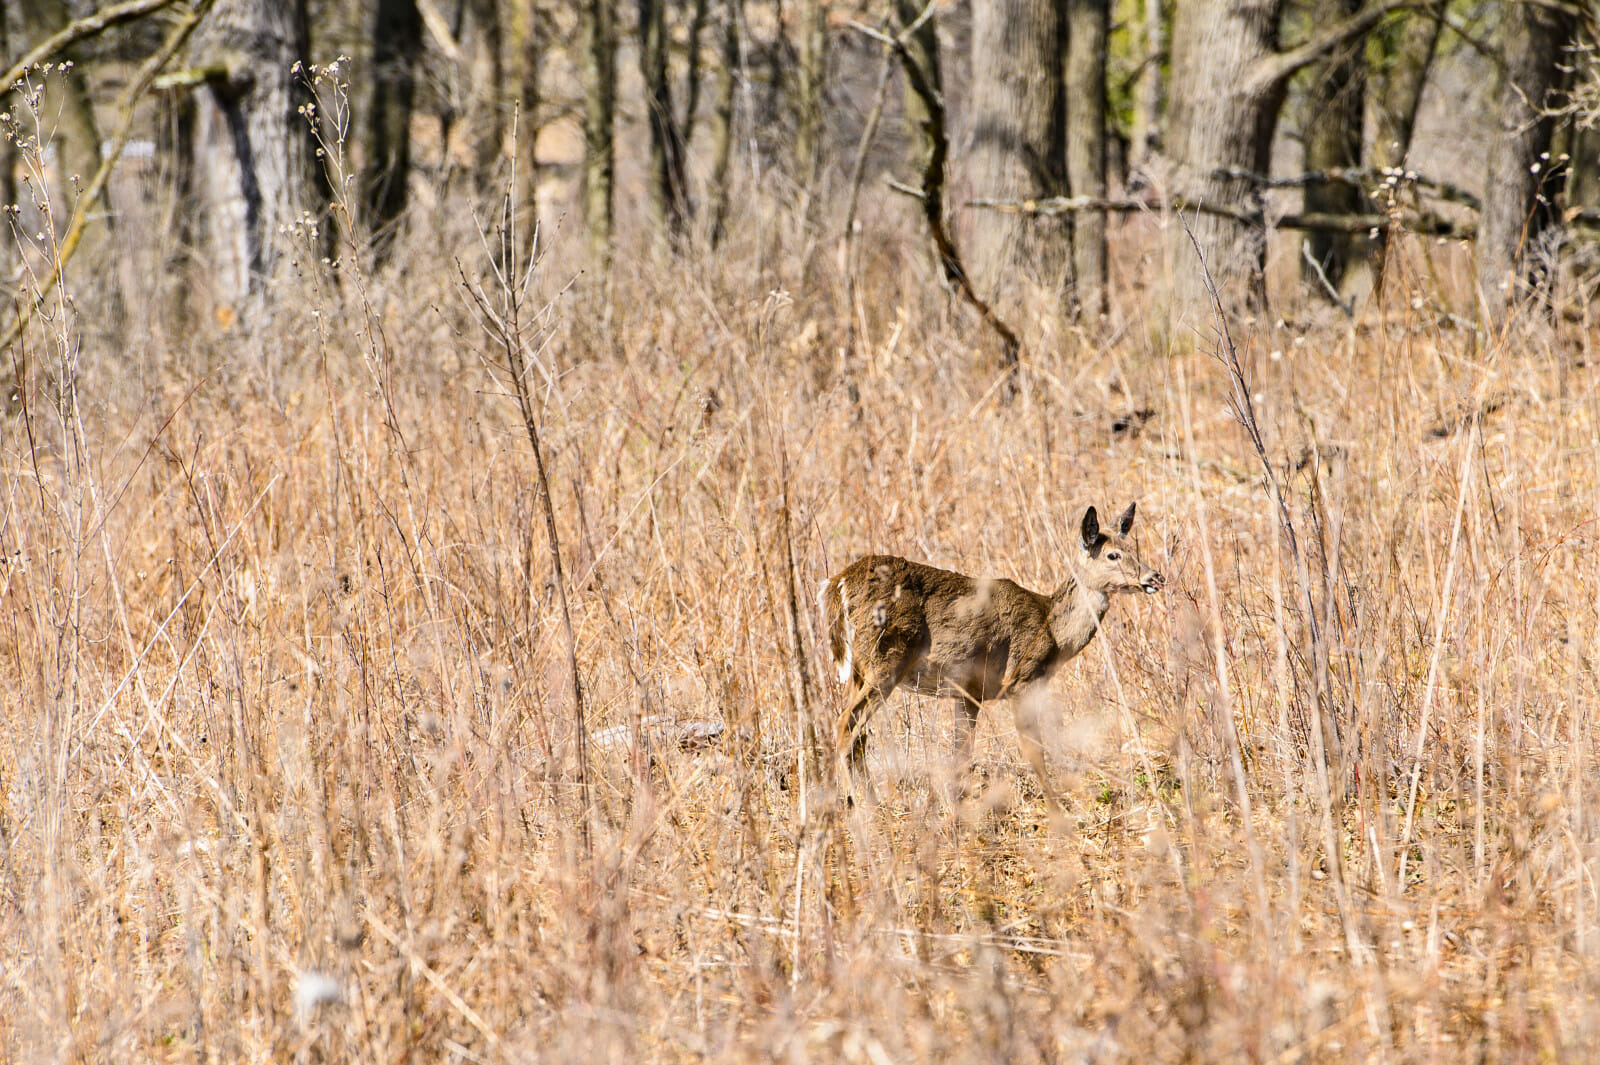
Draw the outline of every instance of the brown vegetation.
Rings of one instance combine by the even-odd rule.
[[[1595,1052],[1596,826],[1597,401],[1591,328],[1521,322],[1481,342],[1449,314],[1471,313],[1466,267],[1407,237],[1389,249],[1390,309],[1338,330],[1235,323],[1246,384],[1285,503],[1281,516],[1230,405],[1242,400],[1208,352],[1168,354],[1135,312],[1104,342],[1057,334],[1022,366],[1013,395],[968,353],[983,331],[941,288],[915,219],[879,197],[865,213],[858,300],[846,307],[843,278],[807,272],[801,219],[748,193],[714,259],[689,243],[680,260],[618,255],[609,288],[575,274],[581,233],[560,236],[533,284],[550,309],[524,337],[564,559],[591,734],[617,728],[578,761],[566,647],[526,433],[448,259],[487,274],[464,216],[399,234],[393,273],[284,281],[271,326],[255,333],[150,318],[115,344],[97,334],[88,292],[29,323],[21,398],[0,435],[0,1046],[11,1060],[1260,1060],[1581,1060]],[[1045,736],[1071,832],[1054,834],[1005,716],[985,717],[972,799],[952,807],[940,782],[954,744],[947,705],[900,694],[873,724],[878,808],[848,813],[829,770],[828,725],[839,707],[807,591],[852,556],[883,549],[1039,586],[1054,578],[1086,501],[1139,499],[1142,555],[1172,586],[1114,611],[1106,634],[1057,678]],[[1137,219],[1114,227],[1112,282],[1125,316],[1161,278],[1162,241]],[[710,749],[647,748],[663,719],[725,724]]]

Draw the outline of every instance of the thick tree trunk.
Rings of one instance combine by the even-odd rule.
[[[1129,172],[1143,166],[1150,156],[1161,150],[1161,125],[1162,71],[1166,34],[1161,0],[1142,0],[1142,22],[1144,34],[1144,47],[1139,75],[1133,87],[1133,123],[1128,165]]]
[[[925,167],[929,150],[929,140],[923,135],[922,127],[929,119],[928,109],[921,97],[906,78],[903,93],[903,104],[908,150],[907,164],[910,174],[920,174]],[[942,92],[942,75],[937,23],[936,18],[930,17],[915,29],[906,43],[913,60],[924,72],[935,91]],[[896,19],[900,28],[910,27],[922,12],[925,4],[919,0],[895,0]]]
[[[1373,112],[1374,138],[1369,150],[1369,167],[1376,171],[1405,167],[1420,99],[1439,39],[1443,10],[1438,8],[1408,14],[1390,50],[1372,80],[1368,103]],[[1387,262],[1387,232],[1381,231],[1368,249],[1369,289],[1375,295],[1381,297]],[[1374,205],[1380,211],[1388,209],[1389,204],[1380,202]],[[1355,295],[1360,294],[1352,283],[1345,287]]]
[[[685,101],[682,117],[679,123],[680,137],[686,159],[698,120],[702,73],[701,55],[703,34],[709,11],[709,0],[693,0],[693,7],[688,28],[688,43],[685,70]]]
[[[585,101],[584,108],[585,152],[582,197],[590,251],[596,261],[609,266],[612,243],[615,159],[614,154],[614,131],[616,52],[614,10],[612,0],[583,0],[583,16],[581,62]]]
[[[1313,80],[1306,104],[1307,117],[1304,130],[1305,170],[1313,172],[1359,166],[1362,160],[1362,141],[1366,77],[1360,42],[1351,42],[1336,50],[1313,69]],[[1301,258],[1302,279],[1315,293],[1330,299],[1338,299],[1350,268],[1366,259],[1367,235],[1311,230],[1304,239],[1308,255]],[[1326,182],[1307,185],[1304,194],[1305,212],[1342,216],[1367,213],[1368,205],[1362,189],[1347,183]],[[1360,6],[1360,0],[1340,0],[1341,15],[1353,14]]]
[[[721,61],[717,73],[716,97],[711,123],[712,151],[712,169],[710,180],[712,200],[710,242],[713,249],[719,245],[725,233],[733,141],[733,121],[739,59],[739,30],[741,0],[724,0],[722,7],[721,30]]]
[[[1064,35],[1063,0],[977,0],[973,9],[970,149],[968,153],[969,181],[974,196],[1012,200],[1035,199],[1065,194],[1065,108],[1060,77]],[[1036,281],[1050,292],[1064,292],[1070,263],[1070,227],[1063,217],[1036,217],[981,210],[970,215],[971,235],[966,261],[975,290],[985,302],[1007,304],[1003,317],[1009,317],[1020,294],[1018,280]]]
[[[658,231],[675,244],[681,234],[686,208],[682,143],[679,135],[668,77],[665,0],[638,0],[640,64],[650,136],[650,196]]]
[[[1506,6],[1502,40],[1504,64],[1498,98],[1498,128],[1489,148],[1482,214],[1475,255],[1478,289],[1484,317],[1489,323],[1501,323],[1521,293],[1521,287],[1541,266],[1537,254],[1542,234],[1556,219],[1553,200],[1558,189],[1548,152],[1555,120],[1543,110],[1562,79],[1559,66],[1564,50],[1573,39],[1574,19],[1565,9],[1517,2]]]
[[[519,228],[518,243],[524,257],[531,249],[532,239],[538,227],[537,193],[539,173],[536,152],[541,84],[541,27],[537,0],[512,0],[510,35],[510,55],[516,94],[515,177]]]
[[[1415,120],[1424,85],[1435,53],[1442,23],[1442,9],[1411,12],[1407,15],[1393,47],[1373,84],[1374,122],[1375,133],[1370,155],[1370,165],[1375,168],[1403,166],[1410,147]]]
[[[799,0],[797,88],[798,123],[796,141],[796,159],[799,178],[808,188],[815,179],[820,162],[826,111],[824,98],[827,60],[826,9],[825,0]]]
[[[1569,172],[1567,180],[1566,200],[1569,207],[1592,209],[1600,207],[1600,126],[1583,127],[1575,124],[1570,133],[1571,140]],[[1591,225],[1586,228],[1592,239],[1595,227]]]
[[[1179,0],[1174,23],[1168,147],[1177,168],[1174,192],[1184,199],[1222,205],[1246,203],[1253,189],[1246,181],[1217,172],[1226,169],[1265,173],[1269,168],[1271,142],[1284,91],[1284,81],[1256,78],[1260,66],[1276,53],[1282,0]],[[1265,304],[1263,230],[1233,219],[1202,213],[1189,220],[1225,304],[1260,310]],[[1174,311],[1203,313],[1209,302],[1200,268],[1183,227],[1169,226]]]
[[[496,181],[496,172],[504,153],[509,111],[505,75],[505,62],[499,0],[471,0],[474,45],[471,62],[474,115],[472,137],[474,176],[478,190],[488,190]]]
[[[410,167],[410,131],[416,82],[415,70],[422,48],[422,23],[415,0],[378,0],[372,31],[373,58],[372,89],[368,107],[368,143],[362,183],[376,258],[381,262],[391,249],[395,230],[407,204]]]
[[[18,202],[17,168],[19,161],[19,153],[13,136],[0,133],[0,209]],[[6,4],[0,2],[0,55],[9,56],[20,54],[21,48],[14,48],[8,29]],[[16,101],[8,89],[0,88],[0,110],[12,110]],[[14,242],[10,238],[10,227],[0,220],[0,243],[14,250]],[[8,275],[11,271],[11,261],[9,257],[0,261],[0,268]]]
[[[1068,0],[1065,83],[1066,109],[1066,170],[1072,196],[1106,197],[1106,46],[1109,21],[1108,0]],[[1107,259],[1107,214],[1100,212],[1087,212],[1077,216],[1072,233],[1073,263],[1076,303],[1079,314],[1093,322],[1106,312]]]
[[[197,192],[203,207],[203,245],[214,299],[242,311],[278,273],[293,242],[311,239],[296,229],[307,214],[319,224],[319,237],[311,252],[320,259],[329,234],[326,181],[315,156],[316,146],[308,118],[300,109],[310,100],[295,64],[305,62],[307,22],[305,0],[222,0],[196,35],[195,52],[202,64],[223,66],[227,75],[213,80],[197,99],[194,140]]]

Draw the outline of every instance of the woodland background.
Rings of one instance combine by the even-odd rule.
[[[1596,659],[1600,654],[1600,417],[1593,314],[1600,179],[1595,7],[1566,1],[843,0],[124,0],[3,0],[0,288],[0,1046],[12,1061],[457,1060],[1586,1061],[1600,1045]],[[1052,684],[1048,751],[1072,831],[1055,835],[1003,704],[984,712],[973,774],[956,767],[946,705],[900,694],[874,725],[875,806],[844,804],[829,739],[839,703],[810,601],[818,581],[869,549],[1047,588],[1059,580],[1082,507],[1140,503],[1140,550],[1172,590],[1115,605],[1103,635]]]

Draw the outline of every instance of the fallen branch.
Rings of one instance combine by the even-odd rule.
[[[1321,212],[1295,213],[1272,217],[1261,210],[1173,197],[1164,202],[1130,198],[1052,197],[1043,199],[1015,201],[981,198],[967,201],[966,206],[1011,213],[1052,215],[1094,211],[1129,213],[1172,211],[1192,211],[1228,218],[1249,226],[1344,233],[1361,233],[1394,226],[1419,235],[1457,239],[1474,239],[1477,227],[1470,223],[1460,223],[1432,214],[1401,215],[1396,217],[1380,214],[1347,215]]]
[[[1319,184],[1339,184],[1365,190],[1386,186],[1398,187],[1403,184],[1430,193],[1441,200],[1459,204],[1480,212],[1481,199],[1460,186],[1422,176],[1413,171],[1396,168],[1337,167],[1322,171],[1315,171],[1284,177],[1274,177],[1236,168],[1221,168],[1213,172],[1213,177],[1246,181],[1260,188],[1275,189],[1298,188]]]

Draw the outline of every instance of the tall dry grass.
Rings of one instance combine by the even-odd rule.
[[[278,288],[269,323],[248,331],[136,307],[123,337],[100,336],[85,295],[29,328],[26,400],[0,441],[0,877],[0,1046],[13,1061],[1021,1060],[1584,1060],[1597,1049],[1596,690],[1600,409],[1589,328],[1523,321],[1502,337],[1475,338],[1420,247],[1409,248],[1390,313],[1353,325],[1233,324],[1281,511],[1267,490],[1203,320],[1169,349],[1141,312],[1161,259],[1137,221],[1119,235],[1120,318],[1103,337],[1040,322],[1018,394],[1006,401],[978,330],[936,285],[910,216],[869,203],[857,305],[848,308],[828,243],[755,191],[721,252],[622,254],[609,286],[577,274],[574,233],[556,233],[528,294],[551,312],[526,335],[588,709],[586,765],[580,764],[563,633],[526,435],[456,273],[489,274],[473,224],[455,214],[416,227],[394,273],[308,272]],[[1117,603],[1102,637],[1054,683],[1050,755],[1074,832],[1053,837],[1003,705],[985,711],[972,781],[952,780],[948,706],[900,694],[876,723],[871,762],[881,805],[853,812],[840,802],[826,741],[840,696],[820,664],[811,590],[854,555],[873,548],[1043,587],[1059,577],[1081,506],[1140,502],[1143,556],[1170,576],[1170,595]],[[647,743],[660,719],[724,724],[720,741],[701,751]]]

